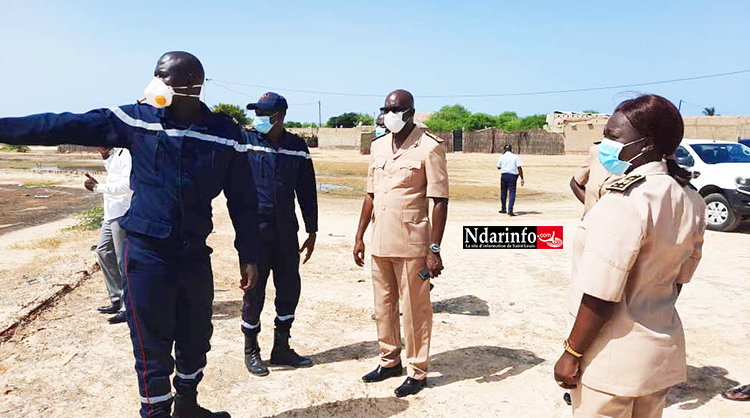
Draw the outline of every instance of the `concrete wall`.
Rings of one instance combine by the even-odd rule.
[[[685,127],[684,138],[707,139],[717,139],[731,141],[736,141],[740,138],[750,138],[750,116],[691,116],[683,118]],[[603,131],[606,121],[597,119],[589,122],[568,123],[564,127],[563,133],[566,153],[586,153],[593,142],[601,140],[603,136]]]
[[[684,138],[706,139],[718,139],[730,141],[736,141],[740,138],[750,138],[750,116],[701,116],[697,117],[684,117],[685,131]]]
[[[374,131],[374,126],[359,126],[361,127],[349,128],[294,128],[286,129],[290,132],[297,134],[309,136],[312,135],[317,135],[318,139],[318,147],[322,149],[345,149],[360,150],[361,137],[363,132],[370,132]]]

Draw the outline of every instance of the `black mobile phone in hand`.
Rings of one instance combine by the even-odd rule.
[[[426,267],[423,267],[418,273],[419,277],[423,280],[426,280],[430,278],[430,276],[429,272]]]

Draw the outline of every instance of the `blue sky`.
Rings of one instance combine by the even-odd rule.
[[[0,76],[3,81],[0,116],[14,116],[47,111],[81,111],[131,102],[141,97],[161,53],[171,50],[188,50],[202,59],[207,75],[217,81],[206,84],[207,104],[225,103],[245,104],[270,89],[225,83],[231,82],[273,87],[291,103],[286,120],[318,122],[318,100],[322,103],[323,119],[348,111],[376,113],[388,91],[403,87],[415,93],[417,111],[430,111],[458,102],[474,112],[498,114],[509,109],[525,115],[561,110],[593,109],[609,113],[625,95],[622,90],[531,96],[483,98],[428,98],[423,96],[470,94],[495,94],[570,89],[648,82],[750,69],[750,6],[746,0],[705,1],[551,2],[449,1],[413,2],[301,1],[76,1],[0,0]],[[750,72],[736,76],[644,87],[635,90],[663,95],[676,103],[683,99],[682,115],[695,115],[710,105],[724,115],[750,114]],[[327,95],[289,91],[285,89],[371,94],[375,97]]]

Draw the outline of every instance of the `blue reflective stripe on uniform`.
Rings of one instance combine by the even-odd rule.
[[[121,121],[131,126],[149,130],[159,131],[164,129],[160,123],[150,123],[140,120],[133,118],[126,113],[118,107],[114,107],[110,109],[114,115],[118,117]]]
[[[175,375],[183,379],[189,380],[193,380],[197,378],[198,374],[200,374],[204,369],[205,368],[200,368],[195,372],[191,374],[186,374],[180,373],[178,370]]]
[[[120,120],[130,126],[153,131],[164,131],[167,135],[176,137],[185,136],[229,146],[239,152],[258,151],[256,152],[276,153],[301,157],[307,159],[311,159],[311,154],[304,151],[296,151],[284,149],[275,150],[271,148],[256,146],[248,144],[241,144],[234,140],[229,139],[213,135],[188,130],[170,129],[164,129],[160,123],[149,123],[142,120],[136,119],[130,116],[117,106],[110,109]]]
[[[278,320],[283,322],[294,318],[296,316],[293,314],[290,315],[278,316],[277,317]]]
[[[171,392],[169,393],[164,395],[153,397],[141,397],[141,403],[147,404],[158,403],[162,402],[167,401],[173,398],[173,394]]]
[[[260,325],[260,323],[255,324],[253,325],[243,321],[241,321],[241,325],[245,328],[250,329],[255,329],[259,327]]]
[[[259,152],[263,152],[271,154],[281,154],[301,157],[307,159],[312,159],[311,154],[304,151],[296,151],[284,149],[283,148],[276,150],[272,148],[253,145],[248,144],[244,146],[249,150]]]

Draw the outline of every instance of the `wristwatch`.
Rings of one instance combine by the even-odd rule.
[[[430,245],[429,248],[431,252],[436,254],[440,252],[440,247],[438,244],[434,243]]]

